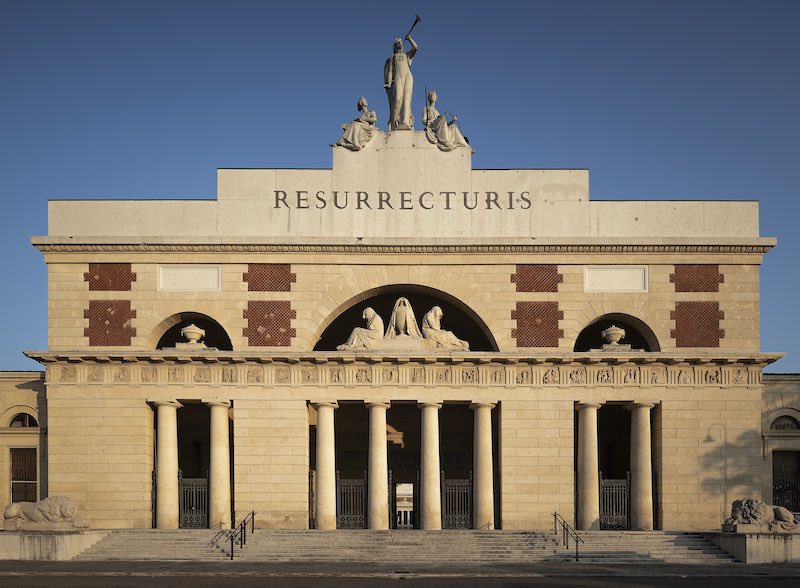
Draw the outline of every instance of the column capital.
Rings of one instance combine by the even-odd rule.
[[[627,410],[632,410],[642,408],[651,409],[655,407],[655,403],[651,402],[634,402],[623,407]]]
[[[422,408],[430,406],[436,408],[437,410],[442,408],[443,404],[443,402],[439,401],[418,401],[418,408]]]
[[[184,407],[181,403],[176,400],[150,400],[148,401],[158,407],[173,407],[177,409]]]
[[[339,406],[337,400],[320,400],[318,401],[311,401],[310,403],[316,408],[324,407],[328,406],[338,410]]]
[[[599,409],[604,403],[593,402],[581,403],[583,402],[578,402],[575,407],[578,412],[584,409]]]
[[[391,405],[391,402],[388,400],[379,399],[381,400],[365,400],[364,402],[366,406],[370,408],[374,406],[381,407],[388,409]]]
[[[218,400],[202,400],[203,403],[209,407],[214,406],[222,406],[227,408],[231,408],[231,402],[227,400]]]
[[[495,408],[498,402],[492,401],[472,401],[468,407],[472,410],[483,407],[487,407],[491,409]]]

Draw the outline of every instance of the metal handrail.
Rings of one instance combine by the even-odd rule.
[[[234,550],[237,538],[238,540],[240,550],[246,545],[247,539],[247,528],[249,524],[251,534],[254,532],[255,512],[251,511],[242,521],[235,530],[229,537],[230,543],[230,560],[234,560]]]
[[[554,535],[558,535],[558,526],[560,523],[562,530],[562,544],[569,550],[569,541],[570,537],[574,540],[575,548],[575,561],[579,561],[579,543],[586,543],[569,524],[558,512],[553,512],[554,520]]]

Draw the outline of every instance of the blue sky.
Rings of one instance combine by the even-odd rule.
[[[354,118],[356,97],[365,95],[383,123],[387,115],[381,71],[394,37],[405,34],[417,12],[423,17],[414,34],[421,49],[414,62],[414,111],[421,112],[425,85],[438,89],[440,109],[455,112],[475,151],[474,168],[589,167],[592,199],[759,199],[762,235],[780,240],[762,266],[762,350],[789,353],[769,371],[800,372],[798,296],[800,129],[800,1],[681,1],[419,2],[271,2],[250,0],[72,1],[0,0],[0,235],[4,268],[0,302],[4,332],[0,340],[0,369],[38,369],[20,351],[46,348],[46,273],[41,254],[29,244],[29,236],[46,234],[46,201],[55,198],[214,198],[217,167],[330,167],[330,150],[342,123]]]

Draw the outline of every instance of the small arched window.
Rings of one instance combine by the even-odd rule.
[[[769,430],[781,431],[800,430],[800,422],[796,419],[792,417],[787,415],[783,415],[776,418],[772,423]]]
[[[19,413],[13,417],[10,423],[9,427],[14,428],[39,427],[37,420],[32,416],[28,414],[24,413]]]

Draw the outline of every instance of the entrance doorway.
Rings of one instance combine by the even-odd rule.
[[[208,483],[210,440],[210,412],[208,406],[202,403],[185,401],[183,407],[177,411],[179,478],[179,528],[208,528],[209,502]]]
[[[773,504],[783,506],[795,513],[800,512],[800,451],[773,451],[772,455],[773,471]]]
[[[600,476],[600,529],[630,529],[630,441],[631,419],[630,412],[618,404],[606,404],[600,408],[598,415],[598,441]]]

